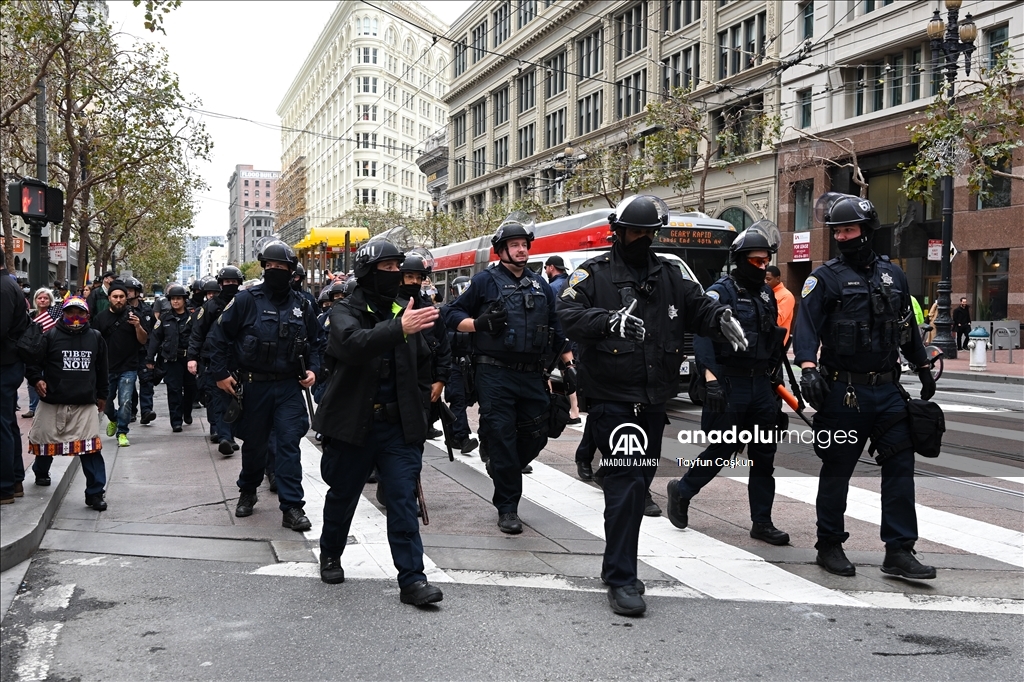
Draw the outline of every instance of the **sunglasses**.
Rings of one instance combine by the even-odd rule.
[[[768,257],[748,257],[747,260],[750,264],[760,268],[763,268],[770,264],[772,258]]]

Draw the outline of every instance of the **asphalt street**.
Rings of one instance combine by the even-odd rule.
[[[634,620],[611,614],[599,576],[603,548],[602,493],[579,479],[573,459],[583,427],[572,427],[547,447],[524,480],[523,535],[511,537],[498,532],[489,479],[476,452],[450,463],[438,440],[427,443],[422,478],[432,523],[422,528],[428,576],[446,592],[439,606],[422,609],[400,604],[385,533],[387,513],[374,501],[375,485],[364,490],[343,561],[348,580],[340,586],[320,583],[316,564],[325,485],[319,476],[319,448],[311,433],[302,443],[306,509],[314,528],[304,534],[281,528],[276,497],[262,486],[254,516],[236,519],[238,456],[223,458],[205,438],[207,426],[200,417],[180,435],[170,433],[161,386],[156,399],[161,418],[146,428],[132,424],[128,449],[105,440],[110,509],[100,514],[82,505],[84,478],[77,472],[32,560],[3,573],[5,611],[0,629],[0,680],[281,679],[801,679],[1002,680],[1021,678],[1024,649],[1024,393],[1021,385],[942,378],[937,399],[946,411],[947,430],[940,458],[918,461],[919,557],[940,569],[936,581],[912,582],[881,575],[877,467],[867,461],[858,467],[847,508],[848,553],[859,569],[853,578],[832,577],[814,564],[814,505],[816,460],[804,444],[780,445],[774,523],[791,534],[791,545],[777,548],[750,539],[744,467],[725,471],[692,502],[689,529],[680,532],[663,517],[644,519],[640,544],[640,574],[647,584],[647,616]],[[653,499],[665,508],[665,483],[683,472],[675,460],[699,455],[699,446],[679,444],[678,432],[699,422],[699,408],[682,399],[673,404]],[[38,492],[28,479],[25,499]]]

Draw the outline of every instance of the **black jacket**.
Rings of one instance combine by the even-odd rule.
[[[440,314],[432,329],[426,333],[432,356],[432,378],[434,382],[448,383],[452,366],[452,354],[447,329]],[[414,301],[414,308],[422,308],[434,306],[423,296],[417,295]]]
[[[675,396],[679,389],[679,368],[684,356],[684,331],[720,339],[718,320],[725,308],[703,295],[698,284],[683,278],[678,268],[650,253],[648,258],[647,275],[641,284],[615,248],[584,263],[573,273],[558,300],[558,315],[567,337],[577,343],[580,351],[579,391],[588,400],[602,400],[649,404],[660,404]],[[607,328],[610,314],[628,305],[635,298],[638,303],[631,314],[644,320],[647,337],[641,347],[626,339],[610,335]]]
[[[408,300],[398,299],[398,312],[393,319],[382,321],[371,311],[363,290],[357,287],[354,293],[332,307],[325,363],[330,373],[327,386],[313,421],[313,428],[326,436],[357,445],[363,445],[373,423],[373,403],[379,387],[382,356],[394,348],[399,411],[406,444],[423,443],[426,438],[432,376],[430,344],[422,332],[407,337],[403,332],[401,318]]]
[[[172,312],[162,314],[149,336],[147,351],[147,364],[154,364],[157,354],[166,362],[184,361],[191,335],[191,325],[192,315],[187,310],[180,315]]]
[[[49,404],[72,405],[94,404],[98,399],[106,399],[108,391],[108,369],[107,348],[101,334],[87,324],[81,329],[71,330],[64,327],[63,322],[58,322],[56,326],[44,333],[43,338],[44,348],[42,366],[30,365],[26,370],[26,378],[32,386],[42,378],[46,383],[46,395],[39,399]]]
[[[212,351],[206,341],[211,329],[228,303],[218,295],[205,301],[195,314],[193,319],[191,333],[188,345],[187,361],[197,361],[201,358],[207,361]]]
[[[11,365],[21,361],[15,346],[17,342],[28,327],[30,319],[23,292],[10,277],[6,268],[1,268],[0,273],[0,365]]]
[[[958,305],[953,309],[952,318],[955,327],[964,330],[969,331],[972,320],[969,306],[961,307]]]

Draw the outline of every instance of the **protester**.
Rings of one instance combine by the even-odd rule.
[[[132,394],[134,390],[139,364],[139,351],[147,343],[149,331],[127,302],[127,289],[122,282],[114,282],[110,286],[107,296],[109,307],[95,316],[95,329],[101,333],[106,343],[108,353],[107,360],[109,375],[108,400],[105,413],[109,421],[106,431],[107,436],[116,437],[120,448],[130,446],[127,436],[131,414]]]
[[[36,305],[33,321],[41,326],[43,333],[54,327],[61,314],[61,303],[55,303],[54,298],[50,290],[44,287],[39,289],[35,292],[34,301]],[[28,386],[29,400],[29,409],[22,414],[22,418],[33,418],[37,406],[39,402],[39,396],[30,382]]]

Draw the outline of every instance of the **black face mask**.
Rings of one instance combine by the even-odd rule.
[[[406,298],[416,298],[421,296],[421,286],[417,284],[402,284],[399,288],[399,294]]]
[[[847,262],[855,266],[863,267],[868,265],[876,258],[871,246],[869,235],[862,235],[862,236],[842,242],[837,242],[839,252]]]
[[[629,265],[633,267],[642,267],[647,264],[649,250],[654,240],[648,236],[643,236],[631,242],[627,245],[620,241],[616,242],[619,248],[624,261]]]
[[[359,279],[359,284],[366,292],[380,301],[394,300],[397,296],[403,279],[403,273],[395,271],[374,270]]]
[[[736,265],[734,272],[736,279],[747,288],[758,289],[765,284],[765,280],[766,270],[758,267],[750,263],[746,258],[742,258]]]
[[[280,296],[288,292],[291,275],[287,270],[276,269],[265,269],[263,279],[264,283],[272,295]]]
[[[222,300],[228,301],[232,300],[237,293],[239,289],[239,285],[235,284],[231,284],[229,285],[222,285],[221,291],[219,295]]]

